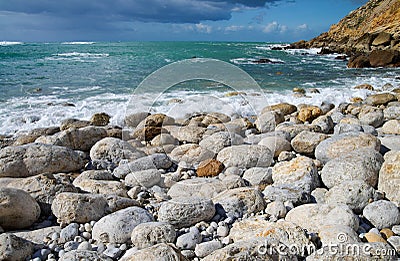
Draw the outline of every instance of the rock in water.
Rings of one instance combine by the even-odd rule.
[[[125,208],[103,217],[95,224],[92,230],[92,238],[100,242],[107,243],[116,243],[121,244],[126,243],[130,241],[132,232],[134,228],[138,225],[142,223],[154,221],[153,216],[146,210],[142,208],[134,206],[134,207]]]
[[[215,214],[215,210],[214,203],[210,199],[195,197],[190,197],[188,198],[175,198],[171,200],[162,203],[158,213],[159,217],[159,221],[167,222],[173,225],[178,228],[188,227],[197,223],[197,222],[210,220]]]
[[[50,173],[71,172],[79,170],[83,168],[85,163],[83,159],[84,158],[82,153],[64,147],[42,144],[26,144],[28,145],[6,147],[0,150],[0,177],[26,177],[44,173]]]
[[[25,228],[30,226],[36,221],[37,221],[40,215],[40,208],[38,204],[28,193],[24,191],[19,189],[9,188],[0,188],[0,226],[3,228],[8,230]]]
[[[109,119],[110,121],[111,116],[103,112],[104,113],[97,113],[92,116],[90,120],[91,125],[98,126],[105,126],[109,124]]]

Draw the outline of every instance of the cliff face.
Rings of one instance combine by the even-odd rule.
[[[400,0],[371,0],[363,6],[353,11],[339,22],[331,27],[329,31],[307,42],[301,41],[291,45],[295,48],[303,48],[322,47],[327,51],[345,53],[353,57],[353,61],[357,57],[364,56],[363,60],[365,66],[353,66],[349,63],[350,67],[400,66]],[[369,61],[371,53],[375,53],[375,57],[384,54],[387,56],[393,56],[391,61],[386,64],[379,63],[379,64]]]

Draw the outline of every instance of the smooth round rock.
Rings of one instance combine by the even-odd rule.
[[[260,145],[236,145],[238,146],[233,146],[225,148],[218,153],[217,159],[225,165],[225,167],[230,167],[232,166],[244,168],[259,167],[268,167],[271,165],[273,157],[271,150],[264,146]]]
[[[0,260],[15,261],[25,260],[33,254],[34,250],[34,246],[31,242],[24,239],[16,236],[12,234],[2,233],[4,234],[0,234]]]
[[[364,208],[363,213],[364,217],[374,225],[377,229],[390,228],[395,225],[400,224],[400,212],[397,206],[392,202],[384,200],[379,200],[369,204]]]
[[[131,236],[131,241],[133,245],[139,249],[149,247],[155,245],[159,243],[173,243],[176,237],[176,233],[174,227],[168,223],[160,222],[145,222],[147,223],[142,223],[136,226],[133,230]]]

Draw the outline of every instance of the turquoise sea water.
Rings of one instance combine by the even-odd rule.
[[[22,43],[0,42],[0,134],[9,134],[38,127],[56,125],[63,119],[72,117],[88,119],[95,112],[103,111],[113,115],[112,122],[119,125],[124,115],[124,107],[137,86],[151,73],[168,64],[193,57],[218,59],[238,66],[254,78],[261,87],[269,103],[285,101],[295,103],[313,103],[317,105],[323,101],[338,103],[355,96],[365,97],[367,91],[356,91],[351,88],[358,84],[370,83],[377,89],[388,83],[398,87],[400,82],[398,69],[346,69],[346,62],[335,59],[336,55],[317,55],[318,50],[270,50],[277,44],[269,43],[203,42],[142,42],[90,43],[86,42],[52,43]],[[234,98],[225,98],[226,90],[217,84],[190,82],[177,87],[166,99],[177,98],[184,100],[193,95],[208,92],[230,103],[235,104]],[[291,91],[295,87],[320,89],[320,94],[309,94],[307,98],[294,98]],[[269,59],[275,63],[258,64],[253,61],[263,58]],[[146,95],[139,100],[152,99],[152,91],[150,87]],[[167,101],[158,103],[161,111],[165,110]]]

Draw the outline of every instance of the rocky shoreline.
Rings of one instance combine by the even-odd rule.
[[[336,107],[332,104],[294,106],[287,103],[266,106],[255,118],[232,117],[219,112],[191,115],[184,119],[175,119],[162,114],[138,113],[126,116],[124,128],[109,125],[110,116],[104,113],[95,114],[90,121],[67,119],[58,127],[36,129],[17,137],[0,139],[0,260],[279,260],[377,260],[397,260],[400,256],[400,90],[394,86],[385,86],[385,90],[377,91],[363,100],[359,98]],[[374,90],[373,86],[365,84],[354,87]]]

